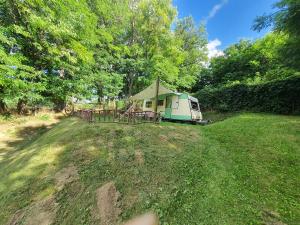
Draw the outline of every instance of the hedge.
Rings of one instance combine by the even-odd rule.
[[[231,111],[240,111],[247,110],[245,111],[268,112],[286,114],[300,114],[300,76],[297,75],[283,80],[278,80],[266,83],[258,84],[254,85],[238,84],[228,87],[210,88],[208,87],[197,92],[195,95],[199,100],[202,110]]]

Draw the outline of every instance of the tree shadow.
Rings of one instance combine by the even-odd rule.
[[[165,172],[172,168],[165,165],[170,165],[177,154],[181,154],[168,145],[168,141],[159,139],[152,140],[148,138],[149,131],[152,135],[157,132],[148,130],[153,125],[141,125],[140,130],[133,126],[113,124],[108,125],[87,123],[78,119],[73,118],[64,120],[57,124],[47,127],[24,127],[17,134],[18,140],[7,143],[12,148],[0,161],[0,209],[0,224],[4,224],[19,210],[27,210],[30,205],[50,195],[54,196],[60,207],[57,212],[56,224],[70,223],[77,224],[95,224],[95,218],[89,215],[95,204],[94,190],[104,181],[117,178],[119,183],[126,184],[119,187],[122,192],[134,195],[131,191],[132,184],[126,181],[133,180],[138,180],[139,186],[143,193],[149,193],[155,189],[149,188],[149,184],[154,185],[158,182],[164,185],[171,185],[167,179],[169,172]],[[73,190],[72,184],[61,190],[57,189],[55,183],[56,172],[73,163],[78,170],[80,177],[80,184],[76,189],[76,182]],[[147,158],[148,162],[138,167],[135,157],[135,148],[141,149],[145,146],[154,146],[144,151],[143,155]],[[161,132],[165,132],[167,138],[173,132],[171,129],[161,128]],[[138,210],[139,206],[137,203],[132,210]],[[158,161],[165,162],[154,166]],[[166,145],[161,146],[162,140]],[[129,198],[129,204],[133,204]],[[184,129],[180,132],[186,133]],[[159,173],[156,171],[164,171]],[[144,174],[142,178],[139,177]]]
[[[45,124],[38,126],[28,126],[24,127],[17,131],[16,136],[16,140],[8,141],[6,142],[7,146],[20,149],[33,142],[40,136],[45,133],[53,127],[53,125],[43,125]]]
[[[52,178],[45,175],[45,172],[49,166],[49,163],[41,161],[37,163],[35,162],[39,160],[38,155],[40,155],[42,150],[50,142],[45,142],[41,144],[38,143],[41,138],[45,138],[44,134],[45,134],[59,124],[52,124],[50,125],[26,126],[21,128],[16,132],[14,140],[4,141],[6,147],[0,149],[1,156],[0,161],[0,208],[4,210],[0,210],[0,224],[5,224],[11,215],[13,213],[29,205],[36,198],[40,195],[42,196],[44,191],[54,186]]]
[[[236,112],[222,112],[224,113],[213,111],[206,111],[204,112],[203,113],[203,119],[206,120],[210,121],[210,123],[214,123],[223,121],[233,117],[239,114]]]

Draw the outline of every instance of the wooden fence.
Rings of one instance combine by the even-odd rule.
[[[130,124],[151,123],[156,123],[160,122],[161,118],[159,112],[157,115],[153,112],[149,111],[141,112],[129,112],[118,110],[77,110],[75,111],[74,111],[73,115],[78,117],[91,123],[94,122],[108,122]]]

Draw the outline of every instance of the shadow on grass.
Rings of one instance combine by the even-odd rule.
[[[0,224],[6,224],[16,214],[21,211],[25,212],[30,209],[30,205],[53,195],[61,207],[60,207],[57,213],[60,220],[53,222],[59,224],[63,221],[75,220],[75,224],[78,224],[84,220],[84,224],[92,224],[89,210],[82,214],[82,209],[90,207],[93,203],[93,193],[79,191],[69,191],[78,186],[80,190],[83,186],[77,182],[66,187],[62,190],[58,190],[55,184],[55,174],[60,170],[70,164],[75,164],[78,170],[85,163],[85,157],[89,157],[87,152],[80,149],[96,148],[100,145],[95,136],[92,142],[88,141],[91,136],[89,132],[95,130],[94,125],[72,118],[68,118],[56,124],[48,126],[28,126],[20,129],[16,134],[16,140],[12,141],[6,142],[6,148],[0,150]],[[80,143],[87,140],[90,146],[88,146]],[[77,155],[72,152],[80,150]],[[65,213],[71,213],[71,216],[66,216]],[[80,201],[80,204],[75,204],[76,201]]]
[[[37,199],[42,198],[45,194],[47,197],[49,191],[53,185],[53,181],[47,177],[43,176],[49,165],[47,162],[43,163],[40,155],[42,150],[48,143],[42,145],[38,144],[39,139],[40,139],[56,125],[52,124],[53,125],[28,126],[20,128],[15,135],[15,139],[5,143],[7,147],[0,149],[0,208],[2,209],[0,212],[0,224],[4,224],[14,212],[25,207]]]
[[[42,125],[38,126],[28,126],[24,127],[17,131],[15,140],[9,141],[6,142],[6,143],[8,147],[12,147],[18,150],[25,147],[33,142],[39,137],[43,134],[45,133],[53,127],[55,125]]]
[[[227,119],[231,118],[238,115],[240,113],[235,112],[219,113],[221,112],[211,111],[206,111],[202,113],[203,115],[203,119],[206,120],[210,121],[210,123],[214,123],[226,120]]]

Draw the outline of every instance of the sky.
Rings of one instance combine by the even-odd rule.
[[[250,29],[256,17],[267,13],[267,14],[274,11],[273,4],[279,0],[173,0],[173,3],[177,8],[179,18],[187,16],[192,16],[197,24],[204,21],[205,22],[208,35],[209,45],[208,43],[209,55],[211,57],[221,55],[223,50],[230,45],[237,42],[241,39],[250,39],[252,40],[263,36],[269,31],[267,30],[259,33]]]

